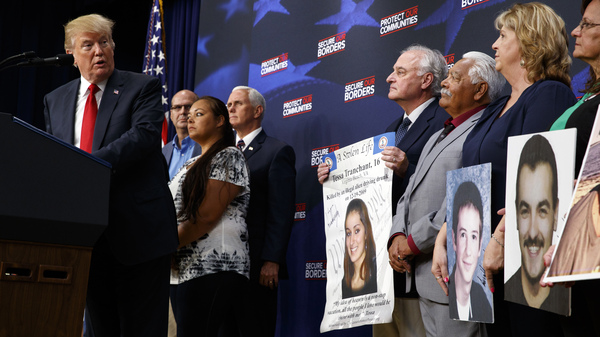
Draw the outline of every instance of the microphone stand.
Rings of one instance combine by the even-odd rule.
[[[9,57],[1,61],[0,62],[0,67],[4,64],[15,60],[19,60],[25,58],[30,59],[36,57],[35,52],[31,51],[30,51]]]
[[[15,61],[25,59],[30,60],[36,58],[36,54],[32,51],[28,51],[20,54],[9,57],[1,61],[0,62],[0,71],[11,68],[17,66],[17,64],[7,65],[9,66],[4,66],[4,64]]]
[[[60,54],[53,57],[48,58],[44,59],[39,57],[35,57],[35,52],[27,52],[25,53],[10,57],[0,62],[0,66],[9,62],[12,62],[16,60],[20,60],[25,58],[26,60],[21,62],[10,64],[0,68],[0,72],[7,69],[15,67],[43,66],[61,66],[72,65],[74,61],[73,56],[69,54]]]

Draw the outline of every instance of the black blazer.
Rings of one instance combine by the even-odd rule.
[[[102,96],[95,126],[92,154],[112,164],[112,170],[109,213],[109,224],[104,234],[114,255],[121,263],[129,265],[144,262],[174,252],[178,244],[178,240],[174,204],[167,185],[168,176],[161,151],[160,136],[164,116],[161,104],[161,86],[158,79],[145,75],[115,70],[108,81]],[[81,79],[76,79],[54,90],[44,97],[46,128],[48,132],[73,145],[76,102]]]
[[[492,305],[488,299],[482,286],[473,280],[471,287],[470,296],[472,313],[469,318],[469,321],[492,323],[494,319]],[[449,286],[449,311],[451,319],[459,319],[456,299],[455,286]],[[450,277],[450,282],[454,282],[455,279],[456,265]]]
[[[244,152],[250,171],[250,201],[246,221],[248,228],[251,265],[250,276],[251,280],[258,282],[262,266],[265,261],[278,262],[280,267],[279,272],[280,278],[287,278],[286,257],[286,251],[294,219],[295,207],[295,190],[296,186],[295,153],[292,147],[274,138],[270,137],[262,130],[246,148]]]
[[[399,148],[408,155],[409,165],[405,177],[401,178],[394,175],[393,178],[392,199],[393,205],[393,213],[395,213],[396,205],[406,189],[410,177],[414,172],[422,150],[424,146],[434,132],[444,129],[444,123],[450,116],[444,109],[439,106],[439,98],[437,98],[429,104],[410,128],[399,144]],[[385,132],[396,132],[403,119],[403,116],[389,125]]]

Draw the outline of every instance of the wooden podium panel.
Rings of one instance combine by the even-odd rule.
[[[83,329],[83,317],[90,262],[93,246],[108,224],[108,212],[111,171],[111,165],[91,155],[8,114],[0,113],[0,337],[80,337]]]
[[[80,337],[83,329],[83,317],[92,247],[108,224],[108,214],[111,168],[109,164],[65,142],[7,114],[0,113],[0,203],[0,337]]]
[[[80,337],[82,333],[84,311],[90,260],[92,251],[92,247],[78,247],[0,240],[0,305],[0,337],[27,337],[36,336],[69,337]]]

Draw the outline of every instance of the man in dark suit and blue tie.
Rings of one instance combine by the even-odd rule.
[[[442,80],[447,76],[447,66],[445,60],[440,52],[421,45],[413,45],[403,51],[393,66],[393,70],[386,80],[390,85],[388,98],[394,101],[403,109],[402,116],[391,124],[385,131],[396,133],[395,146],[387,146],[382,153],[382,159],[388,167],[394,171],[392,194],[392,210],[395,215],[396,204],[404,192],[410,177],[414,172],[423,147],[432,134],[437,131],[447,118],[447,113],[438,104]],[[417,294],[413,292],[408,292],[404,275],[394,272],[395,303],[391,323],[373,325],[373,337],[396,336],[403,336],[414,337],[425,336],[425,330],[421,318]],[[318,169],[318,178],[321,184],[328,177],[329,168],[323,162]]]
[[[385,132],[396,132],[396,147],[391,146],[384,150],[382,159],[387,161],[386,165],[395,171],[393,185],[393,196],[392,200],[395,212],[395,206],[405,190],[410,177],[414,172],[423,147],[431,135],[436,132],[447,118],[447,113],[439,105],[441,82],[447,75],[447,66],[445,60],[440,52],[420,45],[413,45],[402,52],[393,67],[392,73],[388,76],[387,81],[390,85],[388,98],[396,102],[403,110],[403,115],[389,125]]]
[[[387,81],[390,86],[388,94],[388,98],[395,101],[404,111],[403,115],[387,127],[386,132],[396,132],[395,146],[388,146],[383,152],[382,160],[386,161],[386,165],[394,171],[392,194],[393,213],[395,214],[395,206],[405,190],[409,180],[414,171],[424,145],[433,133],[439,130],[440,125],[447,119],[447,113],[439,106],[440,84],[447,74],[447,66],[442,54],[438,51],[419,45],[413,45],[402,51],[393,67],[392,73],[388,76]],[[373,337],[379,337],[391,335],[412,336],[424,336],[425,332],[420,316],[419,306],[415,293],[406,294],[413,286],[407,286],[405,278],[400,274],[394,271],[395,304],[392,323],[373,325]]]
[[[286,251],[294,219],[295,205],[295,154],[292,147],[267,135],[261,126],[266,105],[264,97],[255,89],[243,86],[233,88],[227,103],[231,124],[236,131],[237,146],[243,151],[250,169],[250,183],[251,195],[246,221],[248,228],[251,264],[250,280],[240,307],[246,320],[239,324],[242,336],[274,336],[277,313],[277,288],[280,277],[287,277],[286,260]]]
[[[109,207],[109,225],[94,247],[90,269],[86,305],[95,337],[110,336],[167,336],[170,256],[177,248],[178,242],[174,204],[167,186],[167,173],[160,147],[161,129],[164,116],[161,104],[161,86],[159,80],[149,76],[114,69],[114,43],[112,39],[113,20],[94,14],[80,17],[65,25],[65,48],[67,53],[73,54],[75,64],[82,76],[58,88],[44,97],[46,127],[48,132],[68,143],[75,145],[110,163],[112,167]]]

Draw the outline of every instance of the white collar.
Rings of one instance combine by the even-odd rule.
[[[262,127],[259,127],[248,134],[243,138],[245,146],[244,144],[244,147],[242,149],[243,152],[247,147],[256,137],[262,130]],[[236,145],[240,139],[241,139],[237,133],[236,134]]]
[[[414,124],[420,115],[435,99],[435,96],[431,98],[420,105],[409,114],[411,115],[404,114],[404,117],[408,117],[411,121],[411,127],[413,123]]]
[[[89,87],[91,83],[88,81],[82,76],[81,77],[81,83],[79,89],[79,95],[80,97],[85,94]],[[99,86],[100,92],[104,92],[108,81],[108,79],[107,79],[103,81],[95,85]]]

